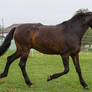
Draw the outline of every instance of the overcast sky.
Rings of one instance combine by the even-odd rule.
[[[3,17],[4,21],[4,25],[5,27],[13,24],[22,23],[37,23],[39,22],[44,24],[53,25],[60,23],[66,20],[67,20],[72,17],[77,10],[81,8],[88,8],[91,12],[92,10],[92,0],[0,0],[0,24],[2,23],[1,21]]]

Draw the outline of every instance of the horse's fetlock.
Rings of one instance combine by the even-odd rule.
[[[5,77],[7,77],[8,74],[6,73],[2,73],[1,75],[0,73],[0,78]]]

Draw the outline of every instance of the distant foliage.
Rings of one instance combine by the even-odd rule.
[[[0,31],[4,31],[5,28],[0,28]]]
[[[90,27],[85,34],[82,40],[82,45],[87,45],[91,46],[92,44],[92,29]]]

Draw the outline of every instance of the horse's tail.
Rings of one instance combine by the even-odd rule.
[[[6,37],[4,41],[0,47],[0,56],[2,56],[8,49],[10,46],[12,38],[13,40],[13,35],[16,28],[14,28],[16,27],[12,28]]]

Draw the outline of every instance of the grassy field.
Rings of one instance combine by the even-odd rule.
[[[20,69],[18,65],[19,61],[19,59],[17,60],[11,65],[8,76],[6,78],[0,79],[0,92],[88,92],[92,92],[92,52],[81,52],[80,55],[80,63],[82,71],[83,76],[88,85],[90,86],[91,90],[87,90],[83,89],[79,82],[79,80],[73,64],[71,58],[70,59],[70,72],[66,75],[54,80],[47,82],[47,76],[51,74],[57,73],[63,71],[63,65],[61,61],[61,57],[60,56],[50,55],[46,55],[40,54],[37,52],[36,54],[35,52],[33,56],[30,54],[27,64],[27,72],[29,76],[31,81],[35,84],[35,88],[29,88],[25,83]],[[14,52],[15,51],[8,51],[5,55],[0,58],[0,73],[2,73],[4,69],[6,63],[6,59],[8,55],[12,55],[10,54]]]

